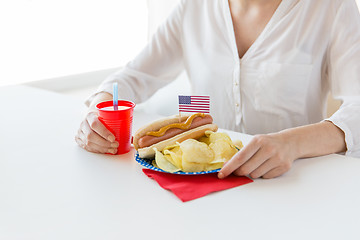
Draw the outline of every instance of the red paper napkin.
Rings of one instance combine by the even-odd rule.
[[[224,179],[217,179],[217,173],[210,174],[196,175],[186,175],[172,174],[161,172],[156,171],[148,169],[143,169],[143,172],[150,178],[152,178],[163,188],[171,191],[179,198],[184,202],[199,198],[204,196],[212,192],[223,190],[231,188],[253,182],[254,181],[247,177],[238,177],[232,175]]]

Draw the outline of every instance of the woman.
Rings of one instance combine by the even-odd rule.
[[[228,0],[183,0],[159,29],[150,42],[139,55],[122,70],[109,77],[99,88],[99,92],[88,99],[89,113],[81,126],[75,141],[90,152],[114,153],[117,146],[113,136],[99,121],[93,109],[98,102],[111,99],[111,85],[116,80],[120,86],[119,97],[139,102],[146,100],[158,89],[171,81],[184,69],[188,73],[194,95],[210,95],[212,114],[219,127],[256,135],[252,141],[232,158],[219,172],[218,177],[223,178],[233,173],[237,175],[249,175],[254,178],[271,178],[279,176],[289,170],[294,160],[301,158],[344,152],[348,155],[360,156],[360,129],[356,126],[360,119],[360,40],[360,19],[355,0]],[[326,98],[329,92],[344,103],[331,118],[325,119]]]

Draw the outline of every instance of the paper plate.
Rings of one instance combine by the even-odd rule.
[[[152,163],[153,159],[150,159],[140,158],[138,152],[136,152],[135,156],[135,160],[141,165],[149,169],[161,172],[170,173],[163,170],[152,165]],[[192,172],[186,172],[180,171],[172,173],[173,174],[190,175],[197,175],[204,174],[215,173],[220,171],[220,167],[219,169],[212,170],[210,171]]]

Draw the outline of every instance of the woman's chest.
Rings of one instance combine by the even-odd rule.
[[[229,11],[231,16],[231,20],[233,28],[237,50],[240,59],[242,58],[248,50],[254,43],[264,30],[269,23],[281,1],[279,0],[270,0],[267,4],[257,5],[253,3],[246,7],[232,3],[234,1],[229,1]]]

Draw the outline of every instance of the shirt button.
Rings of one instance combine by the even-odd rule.
[[[236,81],[234,85],[237,86],[238,86],[239,83],[237,82]]]
[[[239,103],[234,104],[237,106],[235,107],[239,107]]]

